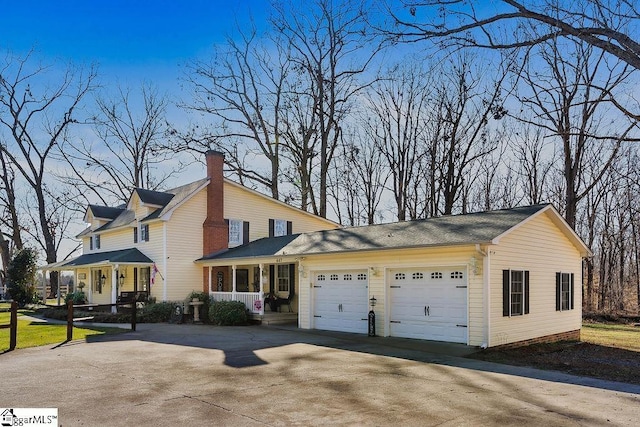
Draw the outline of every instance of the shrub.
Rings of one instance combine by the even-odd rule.
[[[146,304],[138,314],[137,320],[144,323],[151,323],[168,322],[171,317],[175,304],[170,302],[162,302],[158,303]]]
[[[237,301],[218,301],[211,303],[209,311],[209,318],[212,323],[223,326],[236,325],[245,325],[248,321],[248,315],[244,303]]]
[[[86,296],[83,291],[76,291],[70,293],[65,296],[65,303],[68,303],[70,299],[71,300],[72,300],[74,305],[81,304],[85,304],[86,302]]]
[[[23,306],[27,304],[36,303],[38,300],[37,290],[34,285],[35,280],[37,255],[34,249],[29,248],[25,248],[18,251],[8,264],[6,280],[8,284],[8,290],[13,300],[17,301],[19,305]]]

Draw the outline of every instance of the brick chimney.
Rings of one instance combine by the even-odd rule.
[[[223,187],[224,183],[223,178],[224,154],[217,151],[210,150],[205,153],[207,168],[207,176],[210,180],[207,189],[207,216],[203,224],[203,255],[207,255],[228,247],[228,226],[224,220],[224,198]]]

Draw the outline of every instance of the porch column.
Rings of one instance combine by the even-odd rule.
[[[92,271],[90,268],[87,274],[88,274],[88,291],[87,289],[88,301],[89,303],[93,303],[93,276]]]
[[[261,262],[259,265],[260,272],[259,273],[259,287],[260,285],[259,293],[259,297],[261,302],[262,302],[260,311],[260,315],[264,315],[264,266]]]
[[[61,285],[60,281],[61,275],[59,271],[58,274],[57,293],[57,305],[60,306],[61,304]],[[49,279],[51,280],[51,271],[48,271],[49,275]]]
[[[236,270],[237,266],[235,264],[233,265],[232,266],[232,300],[236,301],[236,291],[237,293],[236,284]]]
[[[111,273],[111,280],[112,284],[111,291],[111,303],[114,304],[117,302],[117,275],[116,271],[118,271],[113,267],[112,266]],[[116,312],[117,314],[117,307],[113,306],[111,308],[111,312],[115,314]]]
[[[211,266],[209,266],[208,269],[208,291],[210,295],[212,292],[212,270],[213,270]]]

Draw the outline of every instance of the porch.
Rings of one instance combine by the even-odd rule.
[[[211,266],[205,267],[205,273],[208,278],[208,293],[213,301],[238,301],[243,303],[252,317],[269,323],[283,321],[290,322],[297,321],[297,301],[295,287],[298,264],[293,262],[269,264],[238,264]],[[288,314],[288,316],[278,316],[281,314]]]

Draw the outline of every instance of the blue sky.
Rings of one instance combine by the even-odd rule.
[[[141,79],[166,81],[178,78],[180,64],[209,52],[214,44],[224,42],[225,37],[234,31],[237,22],[242,26],[247,25],[252,16],[257,24],[265,21],[268,15],[269,0],[224,1],[220,0],[154,0],[106,0],[102,1],[80,0],[26,0],[21,2],[4,0],[0,2],[3,18],[0,27],[0,50],[8,49],[19,54],[35,48],[40,58],[47,62],[51,60],[71,61],[84,64],[98,63],[101,78],[123,80],[133,83]]]

